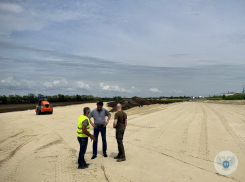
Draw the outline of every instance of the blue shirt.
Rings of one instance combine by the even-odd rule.
[[[99,111],[98,110],[97,108],[93,110],[92,111],[89,115],[88,117],[90,118],[93,117],[94,119],[94,123],[98,125],[101,125],[105,123],[106,121],[105,122],[105,117],[108,116],[108,117],[111,116],[110,112],[107,110],[103,108]]]

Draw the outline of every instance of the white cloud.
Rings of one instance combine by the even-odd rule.
[[[21,88],[30,88],[34,85],[36,84],[32,81],[31,81],[24,79],[17,79],[13,77],[8,77],[4,79],[1,79],[0,86],[9,87]]]
[[[55,91],[52,93],[56,94],[60,92],[60,91],[63,92],[68,91],[69,93],[73,92],[75,93],[81,91],[81,89],[86,90],[91,90],[91,89],[90,85],[82,81],[68,81],[65,79],[54,80],[41,82],[37,81],[32,81],[24,79],[21,79],[13,77],[9,77],[5,78],[0,78],[0,88],[5,88],[12,90],[27,90],[25,89],[32,90],[41,91],[44,93],[50,93],[47,91],[51,90]]]
[[[20,84],[20,82],[16,80],[12,77],[7,77],[9,78],[3,79],[2,78],[1,82],[8,86],[19,86]]]
[[[41,19],[40,18],[40,14],[39,14],[32,10],[28,10],[21,7],[20,5],[11,3],[0,3],[0,35],[8,35],[15,31],[35,30],[36,31],[42,29],[46,24],[45,20]]]
[[[175,93],[184,93],[180,90],[177,90],[173,89],[168,92],[172,93],[170,92]]]
[[[162,93],[163,92],[156,88],[150,88],[149,90],[152,92],[158,93]]]
[[[77,20],[81,20],[85,21],[89,19],[90,20],[96,18],[93,12],[87,11],[88,7],[83,3],[66,2],[66,8],[55,3],[46,2],[30,3],[19,2],[17,3],[0,3],[0,35],[9,35],[15,31],[38,31],[48,25],[52,24],[53,22],[57,22],[62,23],[69,20],[71,21]]]
[[[54,88],[64,89],[68,91],[77,91],[81,89],[91,90],[91,89],[90,85],[82,81],[70,82],[69,82],[65,79],[61,79],[63,80],[56,80],[47,82],[47,81],[43,83],[44,86],[48,88],[52,88],[56,89]]]
[[[117,85],[109,85],[104,83],[100,83],[100,87],[102,90],[109,91],[121,92],[128,93],[132,93],[139,92],[141,91],[137,89],[133,86],[129,89],[122,88]]]
[[[77,83],[76,81],[76,86],[79,88],[90,90],[92,88],[90,86],[82,81],[78,81]]]
[[[44,82],[44,84],[43,85],[48,88],[52,88],[53,87],[53,83],[51,82]]]
[[[82,89],[91,90],[91,86],[88,84],[82,81],[75,81],[73,82],[65,80],[67,79],[63,79],[61,80],[45,81],[43,84],[44,87],[48,88],[52,89],[51,88],[55,90],[56,89],[70,91],[70,92],[73,91],[78,91]]]
[[[49,81],[50,82],[46,81],[44,82],[43,85],[48,88],[54,88],[61,87],[65,87],[69,84],[68,83],[64,78],[63,80],[59,80]]]
[[[74,89],[72,88],[68,88],[65,90],[70,91],[74,91]]]
[[[57,80],[53,82],[55,86],[56,85],[57,85],[61,82]]]
[[[21,13],[23,10],[24,9],[20,6],[16,4],[10,3],[0,3],[0,11],[2,11],[14,13]]]

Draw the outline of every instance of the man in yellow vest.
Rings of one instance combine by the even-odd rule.
[[[80,150],[78,160],[78,169],[83,169],[88,168],[88,165],[90,165],[86,163],[84,159],[84,156],[86,152],[88,141],[88,137],[90,137],[92,142],[92,140],[95,141],[94,135],[92,135],[89,133],[90,129],[90,122],[88,116],[90,113],[90,109],[89,107],[85,107],[83,110],[83,112],[84,114],[79,117],[78,120],[77,137],[78,141],[80,145]]]

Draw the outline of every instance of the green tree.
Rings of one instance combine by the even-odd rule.
[[[3,96],[0,96],[0,100],[2,104],[7,104],[7,98],[4,94]]]

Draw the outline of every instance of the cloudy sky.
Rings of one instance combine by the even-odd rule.
[[[89,94],[97,96],[150,96],[209,95],[218,94],[229,91],[241,92],[245,77],[245,0],[149,0],[126,0],[122,1],[112,0],[86,0],[72,1],[59,0],[11,1],[0,0],[0,95],[39,93],[50,95],[59,94]]]

